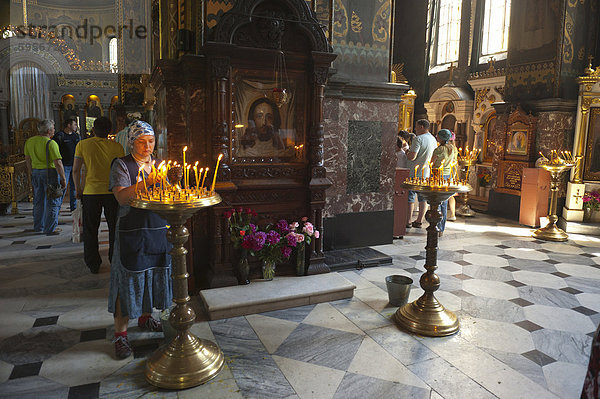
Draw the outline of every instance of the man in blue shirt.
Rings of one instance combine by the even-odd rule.
[[[72,173],[76,144],[81,140],[80,134],[79,136],[77,121],[71,118],[67,118],[63,124],[63,130],[55,134],[53,138],[58,144],[64,168],[66,180],[67,180],[69,185],[70,205],[70,212],[74,211],[76,208],[76,196]],[[66,189],[63,195],[63,200],[66,193]]]

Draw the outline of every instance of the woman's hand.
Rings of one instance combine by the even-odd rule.
[[[155,184],[160,182],[161,180],[160,176],[157,170],[152,170],[152,171],[146,178],[146,182],[147,186],[150,186],[155,185]]]

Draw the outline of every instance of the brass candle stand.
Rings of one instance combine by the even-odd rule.
[[[461,205],[456,209],[455,213],[460,216],[469,217],[475,216],[475,212],[471,209],[468,203],[469,199],[469,193],[470,192],[466,191],[459,194]],[[465,181],[468,182],[470,167],[476,164],[476,159],[458,159],[459,166],[465,170]]]
[[[438,231],[437,226],[442,217],[438,209],[439,205],[456,193],[468,192],[471,188],[467,183],[455,181],[451,184],[444,186],[427,185],[427,183],[412,179],[403,183],[403,188],[418,192],[426,198],[429,203],[430,207],[425,216],[429,224],[427,228],[426,260],[425,265],[426,272],[420,277],[420,286],[425,292],[420,298],[413,302],[405,305],[397,310],[394,316],[395,322],[403,328],[416,334],[435,337],[451,335],[459,331],[459,322],[457,316],[452,312],[448,310],[435,298],[434,293],[440,286],[440,277],[434,273],[437,268]]]
[[[563,173],[572,168],[575,164],[569,159],[565,160],[560,158],[553,158],[552,160],[548,160],[540,165],[544,169],[550,172],[551,178],[551,199],[549,207],[548,222],[546,226],[535,230],[532,236],[538,239],[550,241],[566,241],[568,238],[568,234],[555,225],[558,219],[556,212],[557,208],[558,187],[560,182],[560,178]]]
[[[174,300],[176,304],[169,317],[169,322],[177,331],[177,335],[172,341],[156,350],[148,360],[146,364],[145,375],[148,382],[160,388],[173,389],[184,389],[202,384],[215,377],[222,369],[224,362],[224,355],[220,348],[213,342],[197,338],[189,330],[192,326],[196,317],[194,310],[188,305],[190,298],[188,294],[188,276],[186,262],[187,249],[183,248],[190,234],[184,224],[193,214],[203,208],[215,205],[221,202],[220,195],[208,191],[207,195],[186,200],[160,200],[150,197],[144,199],[138,198],[131,200],[131,206],[152,211],[165,218],[170,226],[167,232],[167,240],[174,245],[170,253],[172,257],[172,273]]]

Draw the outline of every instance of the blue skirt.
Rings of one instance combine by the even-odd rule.
[[[120,256],[118,227],[119,221],[117,222],[111,268],[108,308],[109,313],[115,314],[117,297],[119,298],[122,316],[127,316],[131,319],[137,318],[143,314],[152,312],[153,308],[160,309],[166,309],[172,305],[172,293],[171,266],[166,267],[152,268],[152,265],[148,265],[149,268],[140,272],[132,272],[125,268],[121,263]]]

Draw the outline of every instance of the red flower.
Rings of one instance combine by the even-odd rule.
[[[252,211],[252,216],[255,217],[257,216],[257,212],[253,210]]]
[[[246,214],[250,215],[252,214],[252,210],[249,208],[247,208],[245,212],[246,212]]]
[[[241,214],[243,211],[243,207],[242,209],[241,207],[237,209],[237,212]]]
[[[244,230],[240,230],[239,232],[240,236],[244,237],[246,232]]]
[[[230,219],[232,215],[232,213],[228,211],[227,211],[223,213],[223,215],[226,219]]]

